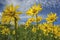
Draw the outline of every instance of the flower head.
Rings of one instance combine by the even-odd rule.
[[[55,37],[60,37],[60,27],[58,25],[54,25],[53,28],[53,34],[55,34]]]
[[[1,34],[8,35],[10,34],[10,29],[8,28],[4,28],[1,32]]]
[[[35,21],[40,22],[42,19],[42,17],[38,16],[37,17]]]
[[[35,18],[29,18],[27,21],[31,22],[30,23],[34,22]]]
[[[18,15],[22,13],[18,11],[17,12],[18,6],[9,5],[11,6],[7,6],[2,13],[2,23],[9,23],[9,22],[13,20],[11,19],[14,19],[14,16],[18,21],[19,17]]]
[[[56,21],[57,17],[56,13],[52,13],[52,11],[49,15],[48,13],[48,17],[46,19],[47,22],[50,23]]]
[[[26,13],[27,15],[31,15],[32,16],[38,14],[38,12],[42,10],[42,9],[41,5],[38,4],[37,6],[36,4],[32,6]]]
[[[50,33],[52,31],[52,27],[51,29],[52,25],[47,23],[42,23],[44,24],[39,24],[38,27],[38,29],[42,30],[45,35],[49,35],[47,34]],[[50,25],[51,25],[51,26],[50,27]]]
[[[32,31],[32,32],[36,33],[37,30],[36,27],[33,26]]]

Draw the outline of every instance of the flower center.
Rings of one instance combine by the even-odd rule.
[[[49,19],[52,21],[53,19],[54,18]]]
[[[15,15],[15,12],[10,12],[12,17],[13,16]]]
[[[38,11],[34,9],[33,8],[33,13],[36,13]]]

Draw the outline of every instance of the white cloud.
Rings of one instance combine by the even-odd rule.
[[[12,4],[13,3],[15,5],[19,5],[20,7],[20,9],[18,10],[25,12],[28,8],[32,7],[30,6],[32,5],[37,1],[33,0],[21,0],[23,1],[17,0],[9,0],[11,1],[7,0],[6,0],[7,4]]]
[[[38,3],[42,4],[43,7],[53,7],[51,6],[55,7],[57,3],[58,5],[59,1],[60,0],[6,0],[7,4],[12,4],[13,3],[15,5],[19,5],[20,6],[19,10],[23,12],[24,12],[30,8],[34,3]]]
[[[19,22],[19,24],[25,24],[25,22]]]
[[[32,17],[30,16],[20,16],[21,19],[30,18]]]
[[[7,4],[12,4],[13,3],[15,5],[19,3],[17,1],[19,0],[6,0]]]

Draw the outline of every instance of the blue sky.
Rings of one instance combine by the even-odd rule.
[[[25,12],[35,3],[38,4],[42,4],[42,6],[43,10],[38,14],[44,18],[46,18],[46,15],[51,12],[57,13],[58,19],[56,20],[58,21],[54,23],[56,24],[60,24],[60,0],[0,0],[0,16],[1,14],[1,13],[3,10],[5,6],[5,5],[9,4],[8,5],[13,3],[15,5],[19,5],[21,7],[18,9],[24,13],[20,16],[21,20],[19,22],[20,24],[24,23],[27,19],[28,18],[30,18],[30,16],[26,16]],[[43,19],[43,21],[44,21],[44,20]]]

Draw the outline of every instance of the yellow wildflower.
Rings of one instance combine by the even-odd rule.
[[[46,23],[44,23],[41,25],[42,24],[38,25],[39,29],[43,31],[44,34],[48,35],[48,33],[52,31],[52,29],[50,25]]]
[[[38,16],[37,17],[35,21],[40,22],[42,19],[42,17]]]
[[[9,5],[11,6],[7,5],[6,6],[4,10],[4,13],[6,13],[10,15],[14,14],[10,12],[15,12],[19,7],[20,6],[15,6],[15,8],[13,4]]]
[[[60,37],[60,27],[55,25],[54,24],[53,31],[53,35],[54,33],[56,37]]]
[[[19,6],[15,6],[15,7],[12,5],[9,6],[7,6],[4,10],[2,14],[2,23],[9,23],[9,22],[13,20],[11,19],[14,19],[14,16],[18,21],[19,17],[18,15],[22,13],[17,11],[18,7]]]
[[[29,27],[30,25],[29,21],[28,23],[27,21],[25,24],[25,29]]]
[[[10,33],[10,29],[9,28],[5,28],[0,32],[5,35],[9,35]]]
[[[35,19],[33,18],[29,18],[27,21],[31,22],[30,23],[34,22]]]
[[[32,18],[29,18],[25,24],[25,29],[30,26],[30,24],[36,19]]]
[[[41,28],[43,24],[39,24],[37,29],[40,30],[40,26]]]
[[[50,23],[56,21],[57,17],[56,13],[52,13],[52,11],[49,15],[48,13],[48,17],[46,19],[47,22]]]
[[[42,10],[42,9],[41,5],[38,4],[37,6],[36,4],[32,6],[26,13],[27,15],[31,15],[32,16],[38,14],[38,12]]]
[[[60,32],[57,32],[56,36],[59,37],[60,37]]]
[[[32,32],[36,33],[37,30],[36,27],[33,26],[32,31]]]
[[[56,34],[57,34],[58,30],[58,28],[57,27],[53,27],[53,33]]]

